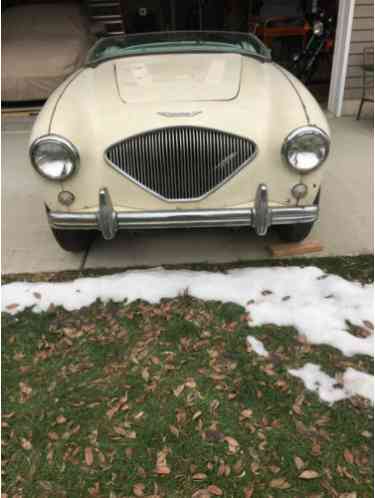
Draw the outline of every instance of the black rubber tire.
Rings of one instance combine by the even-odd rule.
[[[300,242],[304,240],[308,236],[311,231],[313,227],[314,223],[299,223],[301,224],[290,225],[280,225],[276,228],[280,239],[284,242]]]
[[[278,233],[280,239],[284,242],[296,243],[304,240],[310,233],[315,223],[300,223],[293,225],[279,225],[275,227]],[[319,205],[320,199],[320,188],[314,201],[314,205]]]
[[[68,252],[77,253],[82,252],[88,249],[94,240],[98,232],[91,230],[58,230],[51,228],[52,232],[57,242],[62,249]]]

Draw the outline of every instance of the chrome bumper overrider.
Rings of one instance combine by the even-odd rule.
[[[266,235],[268,228],[272,225],[277,225],[315,222],[319,216],[319,206],[295,207],[269,207],[268,200],[268,190],[266,184],[260,184],[257,190],[255,203],[253,208],[230,209],[210,209],[154,211],[127,212],[114,210],[108,190],[104,188],[99,191],[99,208],[97,212],[89,213],[47,212],[50,225],[56,229],[85,230],[95,229],[100,231],[106,240],[110,240],[114,238],[118,230],[126,229],[130,230],[185,227],[239,227],[244,226],[253,227],[260,236]]]

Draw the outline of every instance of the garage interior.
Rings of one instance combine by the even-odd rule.
[[[335,31],[339,0],[187,0],[183,2],[175,0],[43,0],[8,0],[2,3],[2,37],[3,47],[2,70],[2,111],[9,112],[22,108],[39,108],[57,86],[84,63],[86,53],[98,37],[158,31],[191,30],[223,30],[255,33],[270,48],[274,60],[293,72],[304,81],[323,107],[327,105],[334,47]],[[321,22],[325,39],[315,57],[311,74],[305,75],[303,70],[296,74],[296,56],[300,56],[313,43],[320,43],[314,32],[316,22]],[[312,56],[305,55],[305,60]]]

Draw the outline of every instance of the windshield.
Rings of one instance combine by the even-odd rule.
[[[115,36],[102,39],[98,41],[90,51],[87,60],[87,65],[95,65],[109,59],[137,55],[159,54],[166,53],[206,52],[233,53],[237,53],[248,56],[252,56],[264,60],[270,60],[270,52],[257,37],[251,34],[223,32],[208,32],[202,31],[196,32],[191,31],[187,32],[164,32],[141,34]]]

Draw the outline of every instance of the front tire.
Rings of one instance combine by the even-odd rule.
[[[281,225],[277,227],[278,234],[280,239],[284,242],[294,243],[301,242],[309,235],[313,227],[314,223],[299,223],[301,224],[290,225],[292,226],[285,225]]]
[[[279,237],[283,242],[295,243],[302,242],[310,233],[315,223],[298,223],[300,224],[288,225],[280,225],[276,227]],[[314,205],[318,206],[320,202],[320,188],[314,201]]]
[[[57,230],[52,228],[51,229],[56,241],[62,249],[68,252],[77,253],[85,251],[90,247],[94,240],[98,232],[91,230]]]

